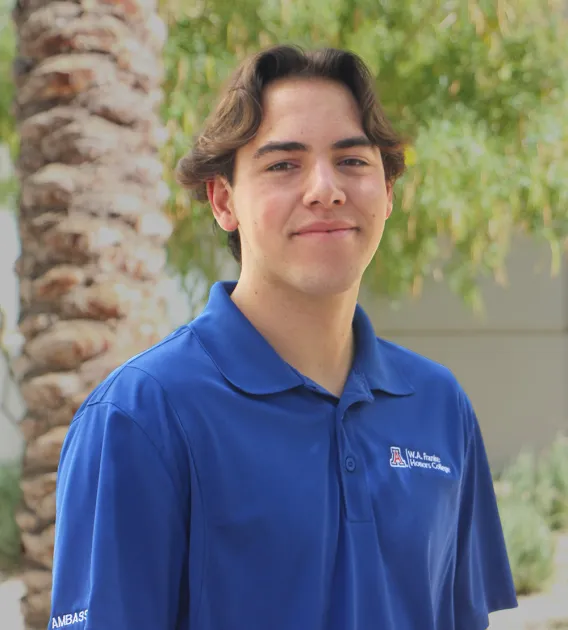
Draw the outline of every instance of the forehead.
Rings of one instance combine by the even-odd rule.
[[[324,79],[294,78],[296,79],[282,79],[268,85],[263,94],[262,104],[263,108],[263,119],[252,144],[256,145],[272,139],[284,140],[329,140],[330,143],[342,137],[360,135],[363,130],[360,109],[354,97],[348,88],[340,83]]]

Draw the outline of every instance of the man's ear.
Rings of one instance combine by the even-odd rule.
[[[206,182],[207,195],[215,218],[221,229],[227,232],[232,232],[238,228],[238,221],[234,211],[233,196],[233,192],[232,188],[226,179],[220,176],[216,176],[215,178]]]
[[[386,185],[387,193],[387,207],[386,218],[388,219],[392,213],[393,207],[393,198],[394,193],[393,190],[394,182],[387,181]]]

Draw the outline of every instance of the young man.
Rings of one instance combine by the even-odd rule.
[[[231,247],[242,267],[238,283],[214,284],[206,310],[198,318],[114,372],[90,395],[75,417],[62,451],[57,494],[57,519],[51,628],[67,625],[92,630],[484,630],[491,611],[517,606],[481,432],[468,398],[448,369],[376,337],[370,321],[357,303],[362,274],[374,256],[392,208],[393,184],[404,168],[403,149],[374,96],[371,77],[359,58],[337,49],[304,54],[293,47],[277,47],[253,57],[238,70],[193,148],[179,166],[180,182],[210,202],[217,223],[230,234]]]

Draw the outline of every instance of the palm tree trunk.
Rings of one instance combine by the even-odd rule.
[[[165,198],[158,149],[165,136],[156,112],[161,99],[161,53],[166,31],[151,0],[92,0],[88,2],[41,0],[19,0],[13,14],[18,34],[18,55],[14,67],[17,90],[15,108],[21,141],[18,170],[21,186],[19,221],[22,253],[16,267],[20,278],[21,307],[20,328],[26,343],[14,368],[28,409],[22,427],[26,442],[23,464],[23,505],[17,516],[23,547],[23,579],[28,591],[22,602],[26,628],[44,630],[49,618],[54,529],[56,472],[61,445],[72,416],[88,392],[121,362],[152,344],[169,332],[163,288],[166,243],[171,225],[160,210]]]

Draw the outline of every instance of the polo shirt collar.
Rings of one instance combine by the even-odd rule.
[[[394,396],[405,396],[413,394],[415,390],[402,371],[392,351],[386,343],[377,338],[373,325],[361,306],[357,304],[354,319],[354,327],[356,347],[356,352],[353,369],[364,377],[371,390],[378,390]]]
[[[272,394],[301,386],[305,383],[300,375],[288,364],[284,361],[231,300],[230,296],[237,283],[234,282],[217,282],[212,286],[206,308],[191,325],[209,356],[226,379],[234,386],[241,390],[254,395]]]
[[[284,361],[231,300],[230,295],[236,286],[236,282],[217,282],[212,286],[206,308],[191,325],[205,350],[225,378],[234,386],[243,391],[253,395],[273,394],[305,385],[305,381],[300,374]],[[413,393],[413,388],[399,371],[388,354],[384,353],[376,337],[371,322],[358,304],[354,320],[357,350],[353,368],[366,380],[370,390],[377,389],[392,395],[405,395]],[[244,360],[252,356],[255,360]]]

